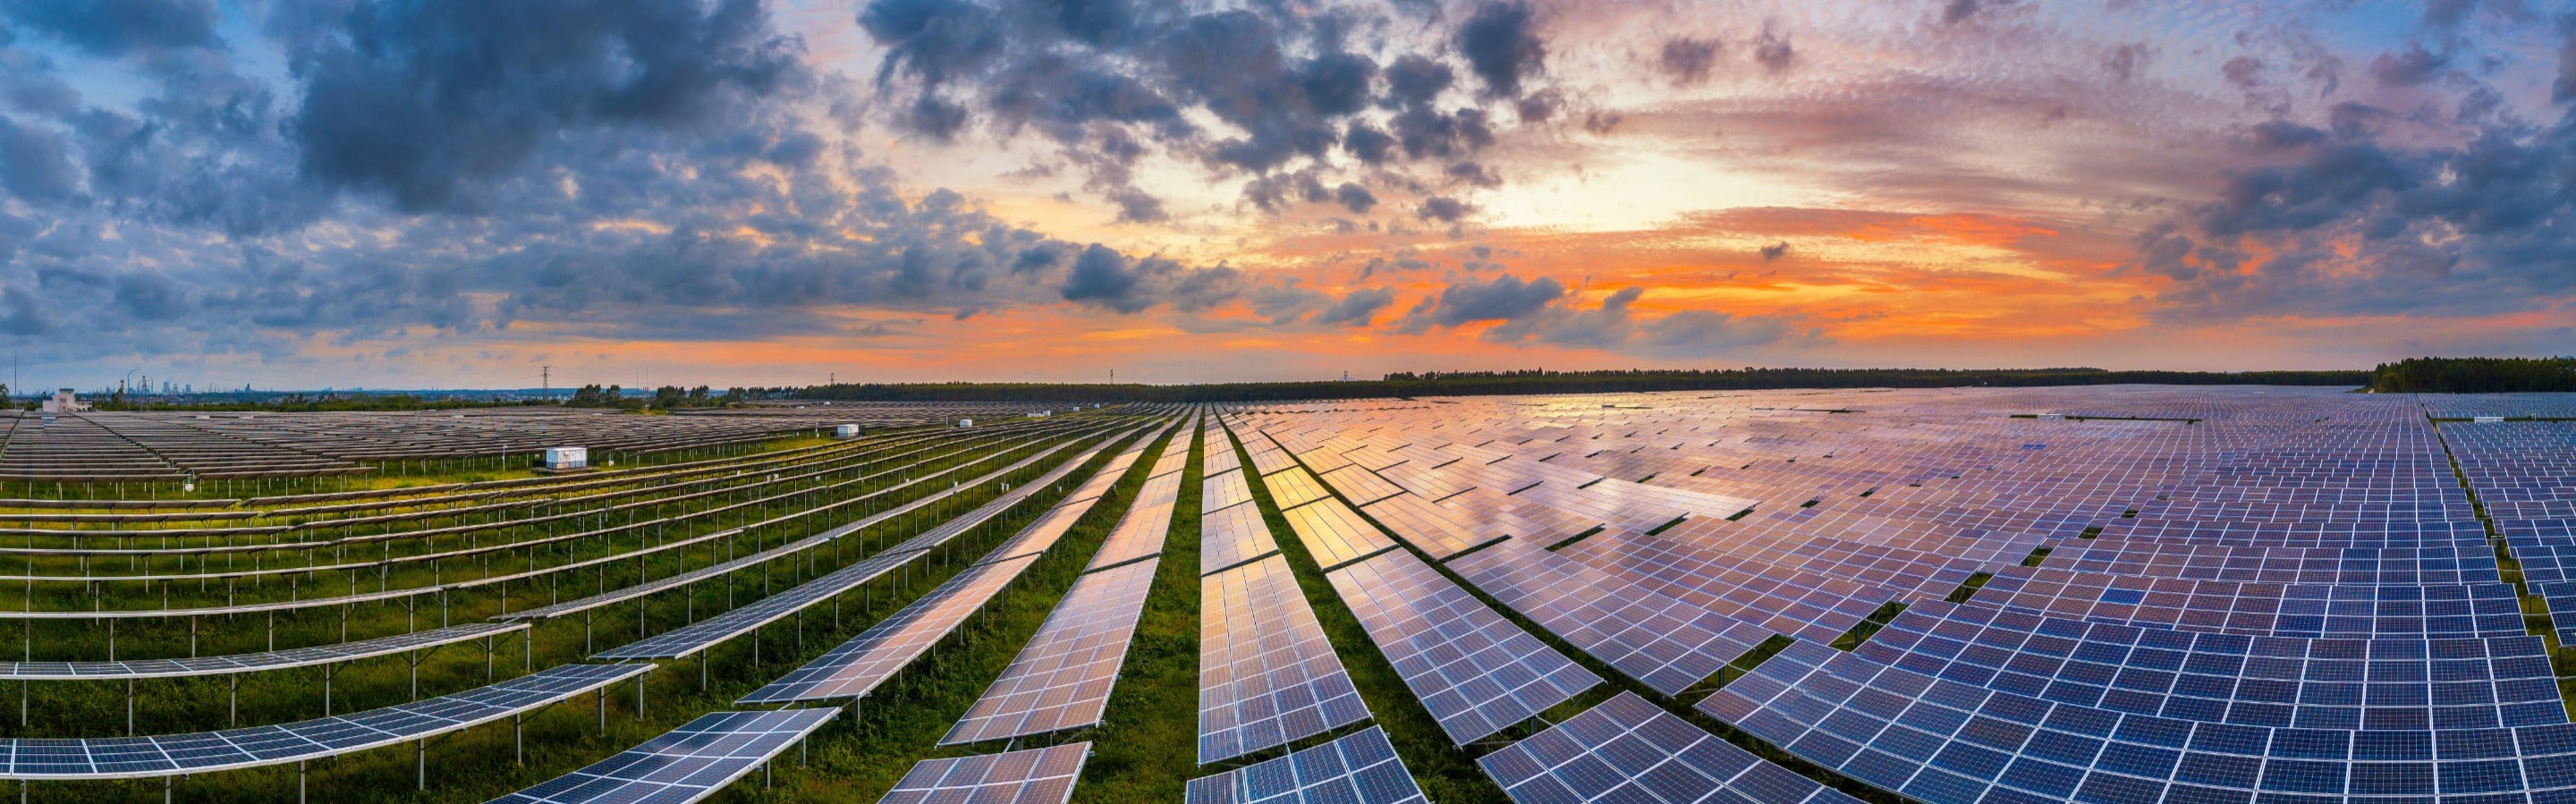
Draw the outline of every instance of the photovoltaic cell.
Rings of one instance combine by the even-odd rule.
[[[1597,677],[1509,621],[1410,553],[1392,550],[1326,574],[1330,582],[1413,693],[1455,743],[1464,746],[1534,716],[1601,683]]]
[[[1227,772],[1189,781],[1184,804],[1427,804],[1427,800],[1406,769],[1381,728],[1373,727],[1308,749]]]

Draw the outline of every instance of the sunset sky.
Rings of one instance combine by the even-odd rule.
[[[0,0],[0,331],[25,386],[97,388],[134,373],[203,387],[504,387],[601,383],[777,385],[849,380],[1207,381],[1368,377],[1399,370],[1783,365],[2245,369],[2358,367],[2418,354],[2565,354],[2576,342],[2576,13],[2524,0],[1578,2],[1005,0]]]

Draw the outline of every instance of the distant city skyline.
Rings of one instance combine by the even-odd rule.
[[[2205,3],[1809,0],[1610,3],[1341,0],[1302,4],[1037,0],[526,0],[510,2],[120,0],[114,3],[0,2],[0,344],[20,361],[14,390],[114,387],[129,371],[202,387],[500,388],[596,384],[766,386],[861,381],[1205,382],[1371,378],[1391,371],[1780,366],[2172,368],[2198,370],[2358,368],[2420,354],[2576,354],[2576,16],[2561,4],[2490,0]]]

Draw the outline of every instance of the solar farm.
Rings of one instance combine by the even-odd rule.
[[[19,712],[0,722],[0,778],[28,801],[819,802],[1313,804],[1884,802],[2576,802],[2576,683],[2576,403],[2566,395],[2403,396],[2288,387],[2105,386],[1472,397],[1194,405],[780,404],[701,415],[641,416],[543,408],[409,413],[26,413],[0,423],[0,619],[16,619],[22,647],[0,670]],[[590,466],[535,472],[539,454],[585,446]]]

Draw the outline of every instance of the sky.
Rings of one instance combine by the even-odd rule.
[[[2552,355],[2576,349],[2576,9],[2522,0],[1800,0],[1439,2],[1435,0],[0,0],[0,331],[18,388],[176,382],[203,388],[525,387],[590,383],[777,386],[839,381],[1205,382],[1373,377],[1392,371],[1776,366],[2344,369],[2426,354]]]

